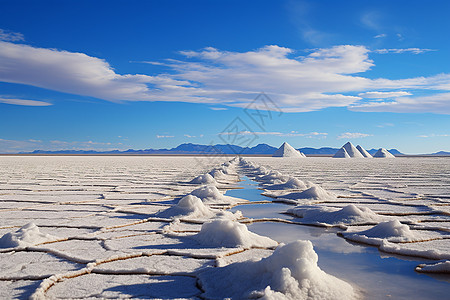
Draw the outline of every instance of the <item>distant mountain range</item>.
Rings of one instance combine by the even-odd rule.
[[[430,154],[430,155],[437,156],[450,156],[450,152],[442,151],[441,151],[434,153]]]
[[[130,149],[123,151],[118,150],[108,151],[80,150],[60,150],[54,151],[38,150],[22,154],[169,154],[177,155],[188,154],[194,155],[199,154],[209,155],[214,154],[228,154],[232,155],[236,154],[255,155],[272,155],[278,148],[265,144],[259,144],[253,147],[242,147],[235,145],[224,144],[210,145],[204,145],[188,143],[184,143],[174,148],[168,149],[148,149],[138,150]],[[315,148],[306,147],[297,149],[306,155],[322,155],[326,156],[333,155],[340,149],[331,147]],[[396,149],[389,149],[390,152],[395,155],[404,155]],[[430,155],[450,155],[450,153],[441,151]],[[378,149],[368,149],[369,154],[374,154]]]

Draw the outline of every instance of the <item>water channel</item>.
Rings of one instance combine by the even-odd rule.
[[[249,230],[258,234],[267,236],[279,242],[288,243],[297,240],[311,240],[319,257],[319,265],[322,270],[357,286],[362,290],[366,299],[450,299],[450,275],[431,275],[415,272],[415,267],[422,263],[432,263],[433,261],[415,257],[399,256],[381,252],[375,247],[348,242],[335,234],[341,229],[330,229],[304,225],[289,224],[268,221],[270,222],[259,222],[248,225]],[[250,200],[249,204],[235,206],[232,211],[240,210],[245,217],[256,219],[267,218],[276,218],[296,221],[294,217],[283,214],[291,205],[271,202],[265,203],[259,203],[263,201],[271,201],[272,199],[261,195],[262,190],[258,189],[258,183],[244,176],[239,184],[240,189],[228,190],[225,195]]]

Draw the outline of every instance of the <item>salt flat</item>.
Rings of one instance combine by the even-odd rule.
[[[248,199],[223,195],[226,191],[237,187],[239,178],[247,176],[256,182],[271,198],[261,196],[261,200],[279,202],[289,193],[289,205],[273,205],[275,211],[267,211],[267,217],[274,219],[275,213],[284,213],[293,208],[290,217],[275,221],[338,228],[344,238],[376,246],[389,253],[424,257],[436,261],[450,259],[449,241],[450,221],[448,210],[450,203],[450,158],[411,158],[356,160],[321,158],[269,158],[255,157],[243,159],[201,157],[63,156],[6,156],[0,158],[0,238],[0,299],[22,298],[162,298],[285,297],[293,299],[300,297],[322,299],[363,297],[365,288],[344,282],[318,269],[315,251],[306,243],[291,244],[284,248],[277,241],[248,231],[244,224],[262,221],[264,214],[251,220],[237,212],[231,213],[225,209],[252,204]],[[251,274],[264,274],[258,282],[248,281],[244,287],[235,285],[227,291],[221,279],[242,281],[242,269]],[[310,289],[300,285],[300,279],[310,280]],[[305,265],[298,265],[299,256],[309,258]],[[311,280],[315,276],[323,279],[324,284]],[[420,267],[423,272],[432,268]],[[381,224],[382,230],[373,228]],[[445,270],[445,263],[438,268]],[[300,273],[301,268],[309,274]]]

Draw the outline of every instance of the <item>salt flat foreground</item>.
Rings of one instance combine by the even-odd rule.
[[[356,160],[321,158],[290,159],[270,158],[250,158],[246,159],[178,157],[0,157],[0,298],[197,298],[220,299],[224,297],[281,299],[349,299],[362,297],[365,289],[325,273],[317,265],[317,255],[308,241],[297,241],[281,246],[276,240],[248,231],[246,224],[258,222],[300,224],[339,228],[341,237],[347,240],[375,246],[385,252],[429,258],[433,263],[417,267],[422,272],[449,272],[450,246],[449,232],[450,228],[449,206],[450,200],[450,160],[444,158]],[[248,219],[238,211],[230,212],[228,208],[253,203],[223,194],[234,187],[244,175],[258,182],[265,196],[261,202],[289,203],[284,211],[290,218]]]

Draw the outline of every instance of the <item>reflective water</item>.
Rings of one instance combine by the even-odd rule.
[[[337,229],[328,229],[317,227],[270,222],[263,222],[248,225],[249,230],[261,235],[267,236],[279,242],[287,243],[296,240],[309,240],[313,243],[315,250],[319,256],[319,266],[326,272],[349,282],[359,287],[363,292],[366,299],[450,299],[450,276],[440,275],[427,275],[415,272],[415,268],[418,264],[430,262],[424,259],[402,256],[394,256],[380,252],[374,247],[350,243],[336,235]],[[234,211],[239,210],[243,212],[244,216],[251,218],[276,218],[291,219],[289,215],[282,214],[291,206],[278,203],[265,203],[263,204],[250,204],[238,206],[232,209]],[[239,186],[244,188],[227,191],[226,195],[242,198],[252,201],[272,200],[262,195],[257,183],[245,177]]]

